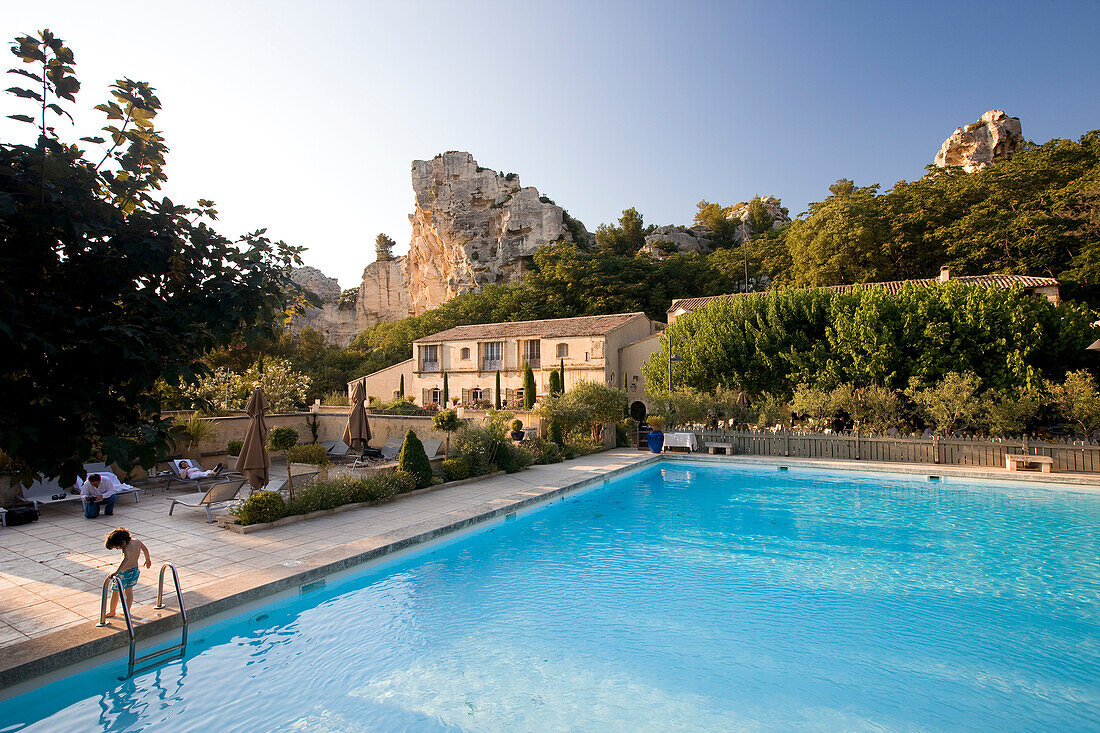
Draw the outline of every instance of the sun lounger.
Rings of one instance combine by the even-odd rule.
[[[220,508],[224,505],[236,501],[239,492],[244,483],[244,478],[215,484],[206,491],[170,499],[171,503],[168,515],[172,515],[177,504],[191,508],[203,508],[206,512],[208,524],[214,521],[211,510]]]
[[[340,458],[346,456],[351,450],[351,448],[341,440],[336,441],[331,441],[331,445],[326,447],[326,452],[329,457],[336,458]]]
[[[181,461],[185,460],[193,467],[201,468],[201,464],[190,459],[176,459],[168,461],[168,466],[171,473],[166,489],[169,490],[174,482],[189,484],[193,484],[197,491],[201,492],[205,490],[202,484],[204,483],[208,486],[213,483],[229,481],[232,478],[236,478],[242,476],[240,474],[223,470],[214,475],[206,477],[194,479],[185,477],[181,472],[179,465]]]
[[[80,493],[74,494],[61,487],[58,479],[40,479],[28,486],[21,486],[21,493],[23,500],[31,503],[36,510],[42,505],[68,502],[73,501],[81,501]]]
[[[403,438],[390,438],[383,446],[380,450],[381,454],[381,459],[371,459],[358,456],[352,464],[352,469],[362,465],[369,465],[372,461],[389,462],[396,460],[398,454],[403,444]]]
[[[442,444],[442,441],[437,439],[427,439],[423,441],[423,446],[426,454],[429,459],[435,457],[439,450]]]

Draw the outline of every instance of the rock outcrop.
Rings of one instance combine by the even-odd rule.
[[[690,227],[667,225],[656,228],[651,234],[645,236],[645,243],[641,251],[658,259],[663,259],[672,253],[688,253],[693,252],[708,253],[713,249],[710,237],[712,231],[710,227],[705,225],[697,225]]]
[[[510,282],[522,278],[525,258],[547,244],[575,241],[564,210],[531,187],[522,187],[518,176],[512,173],[505,175],[480,167],[469,152],[448,152],[428,161],[413,161],[412,180],[415,197],[415,211],[410,215],[412,234],[407,265],[410,312],[418,314],[435,307],[455,296],[489,284]],[[588,235],[580,228],[580,236]]]
[[[646,237],[641,251],[658,259],[665,259],[669,254],[696,252],[706,254],[712,251],[711,228],[705,225],[696,225],[689,228],[681,226],[665,226],[659,227]],[[751,238],[753,232],[749,222],[750,214],[750,202],[741,202],[727,209],[725,213],[728,219],[740,222],[734,231],[734,242],[739,244]],[[789,213],[778,198],[768,196],[760,198],[771,220],[771,228],[776,231],[790,223]]]
[[[318,268],[309,267],[295,268],[291,274],[291,279],[319,300],[319,305],[305,308],[302,312],[292,318],[289,326],[291,333],[298,333],[303,328],[309,326],[323,333],[329,342],[342,346],[350,344],[357,332],[355,325],[355,311],[348,303],[341,305],[342,292],[338,280],[325,276]]]
[[[1021,124],[1019,118],[1009,117],[1003,110],[989,110],[976,122],[956,129],[944,142],[935,157],[934,164],[939,167],[961,166],[968,172],[979,170],[998,161],[1011,158],[1024,141]]]
[[[468,152],[447,152],[428,161],[414,161],[411,169],[416,208],[410,216],[412,235],[408,255],[371,263],[365,268],[354,305],[339,302],[341,293],[338,283],[314,268],[301,268],[294,273],[295,280],[319,296],[324,304],[292,319],[292,332],[309,325],[323,332],[330,342],[346,347],[358,333],[379,322],[390,322],[434,308],[459,294],[479,289],[488,284],[513,282],[523,277],[525,260],[541,247],[560,242],[591,242],[591,235],[562,209],[532,187],[523,187],[516,173],[502,174],[479,166]]]

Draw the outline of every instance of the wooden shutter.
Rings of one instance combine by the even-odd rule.
[[[506,406],[511,406],[515,398],[515,388],[505,388],[505,400]]]
[[[464,387],[461,391],[461,400],[462,404],[470,404],[470,390]]]
[[[482,388],[482,399],[491,403],[493,399],[492,392],[492,388]]]
[[[422,388],[422,406],[428,405],[431,401],[431,390],[428,388]]]

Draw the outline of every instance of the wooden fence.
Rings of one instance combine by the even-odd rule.
[[[736,454],[763,456],[921,463],[966,466],[1005,467],[1005,456],[1009,454],[1028,454],[1053,458],[1053,471],[1072,472],[1100,472],[1100,443],[1078,440],[1046,441],[1033,438],[1013,438],[1009,439],[870,436],[853,432],[833,434],[793,432],[764,432],[733,430],[699,430],[701,448],[705,451],[707,442],[734,444]]]

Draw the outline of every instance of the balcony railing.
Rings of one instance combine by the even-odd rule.
[[[503,361],[498,359],[494,360],[484,359],[482,362],[482,370],[486,371],[503,370]]]
[[[524,362],[530,365],[532,369],[541,369],[541,359],[538,357],[525,357]]]
[[[425,372],[436,372],[440,371],[440,363],[436,361],[429,362],[429,361],[422,362],[420,371]]]

